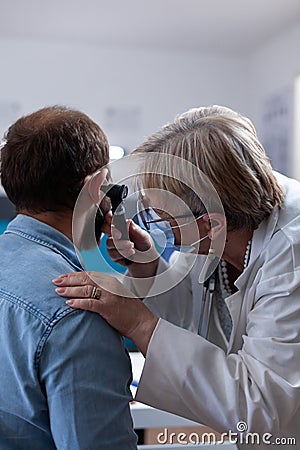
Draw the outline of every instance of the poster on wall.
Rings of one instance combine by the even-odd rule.
[[[289,175],[291,159],[291,148],[292,144],[291,140],[292,130],[292,103],[293,105],[292,90],[289,88],[285,88],[266,98],[263,105],[262,112],[262,127],[261,140],[274,169],[284,174]]]

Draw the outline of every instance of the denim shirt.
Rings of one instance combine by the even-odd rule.
[[[65,304],[65,300],[57,295],[52,280],[62,273],[82,270],[72,243],[68,238],[48,225],[24,215],[18,215],[10,224],[4,235],[0,237],[0,450],[119,450],[136,449],[136,436],[133,430],[129,406],[131,373],[130,360],[119,334],[104,321],[99,315],[85,311],[72,309]]]

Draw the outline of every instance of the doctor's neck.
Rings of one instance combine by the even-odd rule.
[[[224,250],[222,257],[225,261],[229,263],[241,272],[244,270],[245,256],[247,248],[249,242],[252,238],[253,234],[253,230],[240,229],[240,230],[227,231],[227,237]]]

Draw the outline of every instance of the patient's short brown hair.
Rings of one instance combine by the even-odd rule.
[[[26,210],[31,212],[56,211],[67,209],[73,209],[79,193],[82,189],[85,177],[105,165],[109,162],[109,147],[107,139],[101,128],[86,115],[78,111],[59,106],[45,108],[17,120],[9,129],[5,137],[6,142],[1,151],[1,181],[7,195],[18,211]]]

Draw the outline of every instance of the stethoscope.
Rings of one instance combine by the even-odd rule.
[[[198,334],[206,339],[207,339],[208,335],[209,325],[211,312],[213,301],[216,286],[216,282],[218,274],[218,265],[211,275],[204,281],[203,286],[203,291],[200,308],[198,330]],[[210,268],[207,269],[210,270]]]

